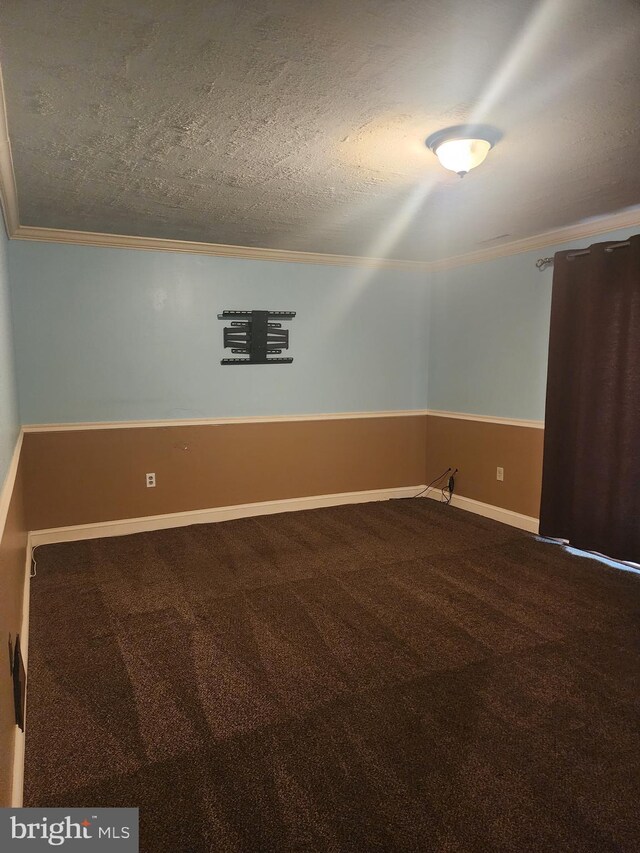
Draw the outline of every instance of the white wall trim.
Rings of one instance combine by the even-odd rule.
[[[23,425],[23,433],[32,433],[142,428],[167,428],[174,427],[296,422],[354,419],[378,419],[404,417],[423,417],[428,416],[467,420],[529,428],[544,429],[544,421],[506,418],[475,414],[426,409],[413,410],[389,410],[366,412],[351,412],[270,416],[254,416],[219,418],[197,418],[193,419],[91,422],[36,424]]]
[[[30,534],[27,539],[22,615],[20,635],[21,652],[27,677],[27,683],[25,689],[25,733],[16,726],[15,730],[12,781],[11,808],[21,808],[23,804],[26,724],[26,714],[28,683],[29,678],[28,669],[29,625],[30,603],[30,581],[32,557],[32,547]]]
[[[593,218],[574,224],[476,251],[432,261],[366,257],[291,250],[241,246],[169,239],[79,231],[20,225],[17,218],[17,196],[12,168],[8,170],[9,160],[5,169],[5,180],[13,190],[14,203],[9,236],[15,239],[78,245],[198,254],[246,259],[353,267],[361,266],[385,269],[397,269],[422,273],[437,272],[461,266],[484,262],[579,240],[621,229],[640,227],[640,206]]]
[[[260,502],[151,516],[30,531],[30,549],[41,545],[126,535],[207,523],[216,523],[236,519],[350,504],[355,504],[419,496],[426,486],[420,484],[413,486],[349,492]],[[531,532],[538,532],[538,519],[461,496],[454,495],[451,505]],[[430,493],[426,496],[439,500],[439,494]]]
[[[433,417],[467,420],[512,426],[540,429],[544,429],[544,420],[529,420],[480,415],[478,414],[445,411],[441,410],[426,410],[426,414]]]
[[[428,272],[437,272],[461,266],[484,262],[584,239],[620,229],[640,227],[640,206],[635,206],[604,216],[594,217],[572,225],[555,229],[525,238],[490,247],[477,251],[429,262],[426,264]]]
[[[492,519],[499,522],[533,533],[537,534],[539,529],[539,519],[515,512],[510,510],[462,496],[454,493],[450,505],[457,508]],[[423,496],[436,500],[441,500],[440,492],[431,491]]]
[[[221,418],[208,418],[173,420],[159,420],[62,423],[64,424],[32,424],[23,426],[24,433],[50,432],[84,430],[127,429],[130,428],[159,428],[210,425],[220,425],[266,423],[294,422],[357,419],[370,419],[423,416],[429,413],[423,409],[414,410],[393,410],[373,412],[353,412],[272,416],[252,416]]]
[[[0,66],[0,205],[4,218],[6,230],[9,237],[13,237],[19,226],[19,216],[17,192],[9,134],[2,71]]]
[[[427,262],[402,259],[367,257],[292,250],[264,248],[147,237],[90,232],[19,225],[11,235],[15,239],[112,248],[163,251],[255,260],[353,267],[366,267],[424,273],[427,269]]]
[[[283,499],[144,517],[32,531],[30,535],[32,547],[48,544],[125,535],[206,523],[214,523],[242,518],[349,504],[354,504],[398,498],[412,497],[418,494],[425,486],[412,486]]]
[[[23,440],[23,431],[20,429],[16,443],[2,487],[0,489],[0,541],[3,537],[8,512],[14,488],[19,463]]]

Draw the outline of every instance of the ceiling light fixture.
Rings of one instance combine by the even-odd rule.
[[[496,129],[487,125],[462,125],[444,129],[431,134],[426,141],[426,145],[438,158],[443,167],[456,173],[461,177],[484,161],[489,151],[499,140],[502,134]]]

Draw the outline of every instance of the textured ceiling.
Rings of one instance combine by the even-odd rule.
[[[640,203],[639,95],[640,91],[640,4],[634,0],[359,0],[101,0],[3,0],[0,12],[0,53],[22,224],[261,247],[431,260],[524,237]],[[484,164],[462,180],[444,171],[422,142],[433,130],[472,119],[496,125],[505,135]]]

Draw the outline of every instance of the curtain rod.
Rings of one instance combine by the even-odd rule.
[[[536,268],[542,271],[554,264],[554,259],[552,255],[551,257],[539,258],[536,262]],[[630,240],[625,240],[605,247],[605,252],[610,252],[617,248],[628,246],[630,245]],[[567,260],[572,260],[576,257],[590,254],[591,249],[576,250],[567,255]]]

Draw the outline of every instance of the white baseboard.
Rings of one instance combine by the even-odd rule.
[[[406,487],[350,492],[286,499],[127,519],[31,531],[30,536],[31,547],[47,544],[126,535],[157,530],[174,528],[196,524],[213,523],[242,518],[348,504],[353,504],[416,496],[425,488],[423,484]],[[538,532],[538,519],[461,496],[454,495],[451,505],[534,533]],[[438,500],[440,495],[432,492],[428,496]]]
[[[12,776],[11,808],[21,808],[23,804],[25,745],[26,721],[26,698],[28,687],[28,676],[25,691],[25,732],[22,732],[16,725],[14,743],[14,754]],[[28,672],[29,618],[30,590],[30,580],[32,556],[32,547],[29,535],[27,542],[25,566],[25,575],[23,591],[23,600],[22,617],[20,631],[20,645],[25,671]]]
[[[207,523],[221,522],[235,519],[333,506],[411,497],[418,494],[425,486],[416,486],[349,492],[269,501],[144,517],[32,531],[31,536],[32,546],[115,536]]]
[[[539,529],[539,519],[522,514],[503,508],[458,495],[454,493],[450,503],[453,507],[468,511],[529,532],[537,534]],[[436,500],[441,500],[441,495],[439,491],[431,491],[423,496]]]

